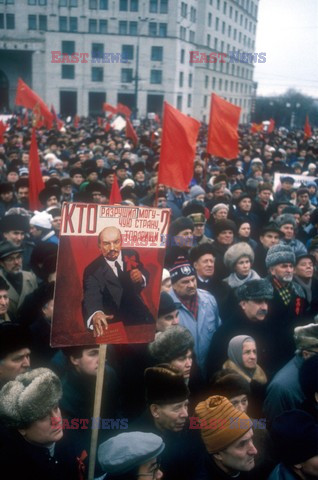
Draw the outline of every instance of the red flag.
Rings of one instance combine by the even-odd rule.
[[[103,111],[108,111],[114,114],[118,113],[117,112],[117,108],[107,103],[103,103]]]
[[[312,136],[312,132],[311,127],[309,121],[308,115],[306,115],[306,119],[304,127],[304,137],[306,138],[310,138]]]
[[[31,210],[36,210],[42,208],[41,202],[39,200],[38,195],[45,187],[42,177],[42,174],[40,168],[40,164],[37,144],[35,127],[32,130],[31,142],[29,156],[29,205]]]
[[[109,205],[120,204],[122,201],[122,199],[118,183],[116,173],[114,176],[114,181],[112,185],[110,197],[109,201]]]
[[[213,93],[211,97],[210,117],[208,138],[207,153],[227,159],[235,159],[238,155],[238,126],[241,108],[230,103]]]
[[[111,126],[109,122],[106,122],[104,129],[104,130],[106,133],[111,130]]]
[[[3,144],[4,142],[4,137],[3,135],[6,131],[8,127],[8,126],[1,121],[0,122],[0,144]]]
[[[262,123],[260,124],[253,123],[251,124],[250,133],[258,133],[262,131],[263,129],[263,125]]]
[[[133,142],[133,143],[135,147],[138,143],[138,138],[136,132],[133,127],[133,126],[128,118],[126,118],[126,137],[131,139]]]
[[[48,129],[52,128],[53,120],[53,116],[44,102],[26,83],[24,83],[22,79],[19,79],[17,89],[15,102],[16,104],[33,110],[34,117],[33,121],[34,121],[36,127],[44,126]]]
[[[163,184],[170,187],[182,190],[186,190],[193,176],[193,167],[196,148],[196,143],[200,125],[198,121],[182,113],[166,102],[164,102],[163,127],[159,165],[158,184]]]
[[[272,133],[274,131],[275,125],[275,120],[272,118],[270,118],[269,123],[270,121],[267,131],[267,133]]]
[[[26,111],[23,119],[23,126],[28,126],[28,111]]]
[[[59,131],[64,125],[64,122],[58,118],[57,114],[56,113],[55,109],[53,105],[51,105],[51,112],[54,118],[54,120]]]
[[[74,117],[74,127],[77,128],[78,128],[79,124],[79,117],[80,116],[76,115]]]
[[[120,103],[118,103],[117,106],[117,113],[120,113],[127,117],[130,117],[132,112],[128,107]]]
[[[102,127],[103,125],[103,118],[99,117],[97,117],[97,123],[99,127]]]

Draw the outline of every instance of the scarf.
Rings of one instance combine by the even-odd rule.
[[[223,364],[222,368],[225,369],[232,369],[244,378],[250,383],[253,379],[254,380],[262,384],[266,384],[267,382],[267,377],[265,373],[262,368],[258,365],[257,365],[255,370],[253,372],[251,377],[251,375],[247,375],[240,367],[229,359]]]
[[[312,278],[310,279],[308,283],[303,281],[299,276],[295,275],[294,274],[294,279],[303,289],[306,295],[306,298],[309,304],[312,300]]]
[[[232,288],[236,288],[242,285],[248,281],[260,279],[259,275],[253,270],[251,269],[248,275],[242,278],[241,278],[235,273],[230,274],[224,281]]]
[[[276,277],[273,277],[273,281],[275,289],[277,290],[285,306],[288,306],[291,301],[292,291],[292,282],[290,282],[284,286],[282,285]]]

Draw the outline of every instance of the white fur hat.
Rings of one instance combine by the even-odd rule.
[[[239,242],[239,243],[232,245],[226,252],[224,256],[224,263],[226,267],[233,271],[236,263],[237,263],[239,259],[243,257],[248,257],[250,260],[252,264],[254,260],[254,253],[252,249],[248,243],[244,242]]]

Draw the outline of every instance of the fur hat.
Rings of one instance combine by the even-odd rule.
[[[235,292],[238,302],[243,301],[249,301],[272,300],[274,291],[272,286],[270,282],[266,279],[260,279],[256,280],[252,280],[241,285]]]
[[[209,243],[203,243],[197,245],[190,250],[190,260],[192,264],[197,261],[200,257],[204,255],[209,254],[213,255],[214,258],[215,256],[215,251],[213,247],[213,244]]]
[[[294,338],[297,350],[301,351],[301,350],[313,348],[318,348],[318,324],[313,323],[303,326],[296,327],[294,330]]]
[[[234,372],[232,373],[227,373],[222,376],[218,377],[211,386],[210,390],[213,395],[220,395],[225,397],[230,400],[232,398],[241,395],[250,395],[251,391],[249,382],[245,378],[239,374]],[[219,373],[222,374],[223,370]]]
[[[26,232],[30,231],[29,230],[29,221],[28,217],[21,215],[15,214],[11,214],[13,215],[6,215],[1,219],[0,224],[0,231],[3,232],[8,232],[12,230],[18,230]]]
[[[189,229],[193,231],[194,228],[192,220],[187,217],[179,217],[170,224],[169,229],[169,235],[172,237],[177,235],[182,231]]]
[[[239,259],[243,257],[248,257],[250,260],[252,265],[254,261],[254,253],[252,249],[248,243],[244,242],[240,242],[231,246],[226,252],[224,256],[224,263],[226,267],[232,271],[234,270],[236,264],[239,260]]]
[[[51,223],[53,219],[52,215],[51,215],[45,211],[40,211],[42,212],[35,211],[35,213],[33,217],[32,217],[30,221],[30,225],[32,225],[41,229],[45,229],[50,230],[52,229],[52,223]]]
[[[156,403],[157,404],[167,404],[178,403],[184,401],[188,398],[190,393],[186,384],[185,383],[183,375],[176,370],[165,364],[150,368],[147,368],[144,375],[145,377],[146,397],[148,404]]]
[[[204,215],[205,213],[205,208],[203,203],[196,200],[192,200],[192,201],[187,202],[185,206],[183,207],[182,212],[183,216],[187,217],[188,216],[193,214],[197,214],[199,213]]]
[[[295,255],[293,250],[290,246],[281,244],[277,244],[269,248],[265,260],[266,268],[268,269],[273,266],[283,263],[292,263],[294,266],[296,261]]]
[[[4,322],[0,324],[0,360],[2,360],[8,355],[24,348],[29,348],[31,344],[31,339],[29,334],[26,328],[19,324],[11,322]]]
[[[223,219],[216,222],[214,228],[215,238],[222,232],[227,230],[231,230],[235,235],[237,229],[235,223],[231,220],[227,219]]]
[[[43,418],[50,413],[53,408],[57,405],[62,396],[62,388],[59,378],[50,370],[46,368],[39,368],[17,376],[14,381],[10,381],[4,385],[0,392],[0,416],[6,425],[15,428],[22,428],[34,422]]]
[[[277,225],[279,228],[284,225],[288,224],[292,224],[295,229],[296,223],[296,221],[292,213],[285,213],[278,216],[275,221]],[[284,210],[286,210],[285,208]]]
[[[60,188],[54,185],[53,186],[44,188],[39,194],[38,196],[40,201],[43,204],[41,205],[46,205],[46,203],[49,199],[50,197],[55,196],[59,202],[61,194],[61,192]]]
[[[167,329],[165,332],[159,332],[156,336],[154,341],[148,345],[151,356],[155,359],[157,363],[168,363],[181,356],[186,354],[188,350],[193,350],[194,346],[194,340],[188,329],[180,325],[176,325]]]

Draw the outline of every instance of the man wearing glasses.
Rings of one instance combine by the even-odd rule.
[[[0,276],[9,285],[8,296],[10,301],[8,311],[9,315],[15,317],[18,309],[22,304],[26,296],[34,291],[37,287],[37,281],[34,273],[22,270],[22,260],[23,248],[15,245],[8,241],[4,241],[0,243],[0,268],[1,266]]]
[[[136,480],[140,479],[151,480],[158,480],[162,478],[163,474],[160,469],[160,465],[157,459],[164,449],[165,445],[161,437],[152,433],[132,432],[120,434],[112,438],[101,444],[98,450],[98,460],[103,472],[107,473],[106,478],[109,480],[117,479],[124,480]],[[105,479],[103,475],[99,480]]]

